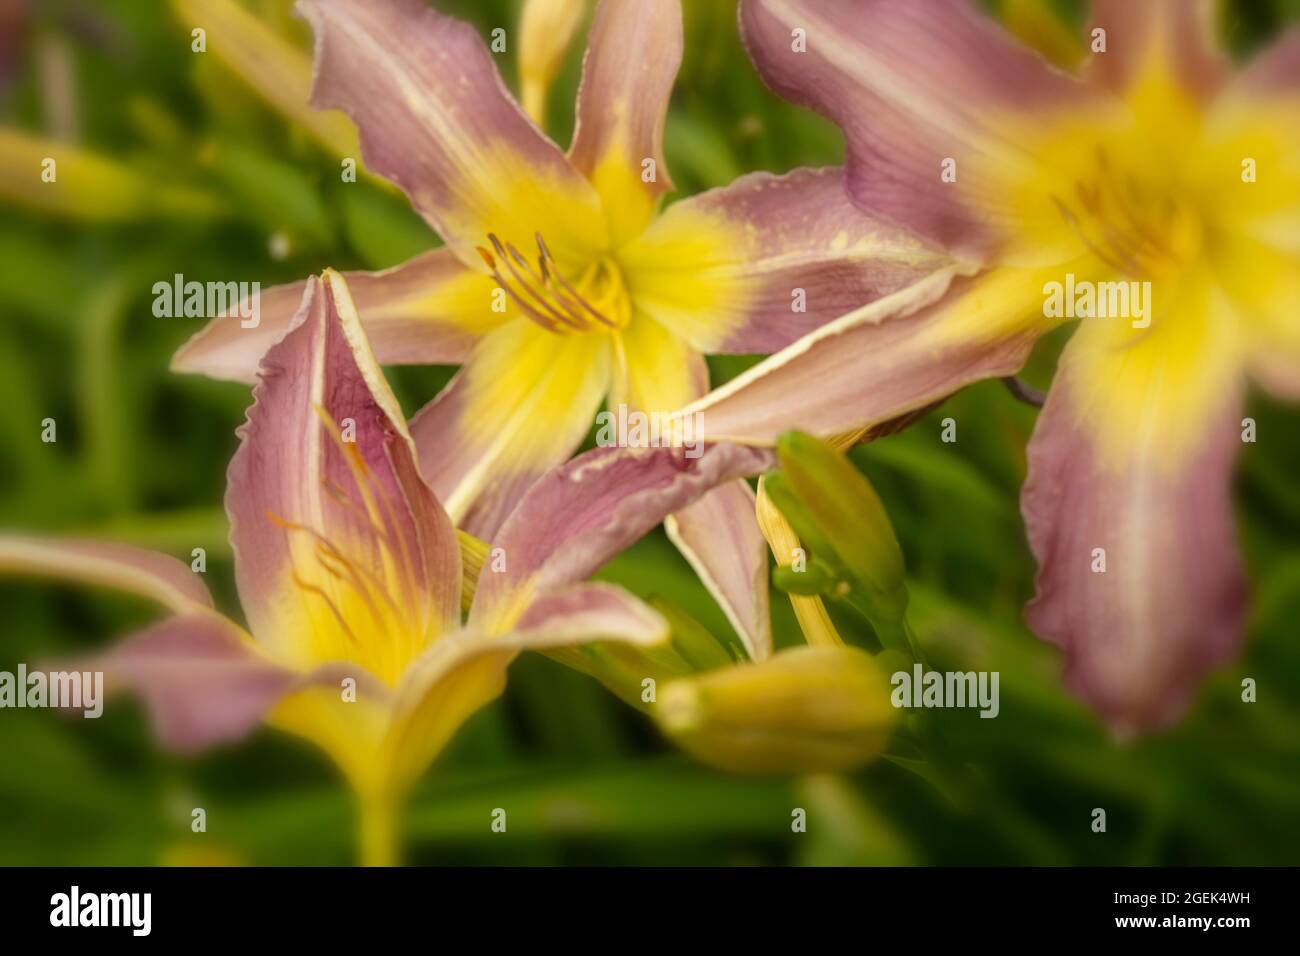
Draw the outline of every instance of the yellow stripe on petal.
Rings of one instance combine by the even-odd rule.
[[[684,46],[680,0],[621,0],[599,4],[590,30],[576,109],[574,136],[569,155],[575,167],[587,175],[600,195],[612,244],[616,248],[642,231],[651,221],[662,194],[673,188],[662,152],[663,134],[669,101]]]
[[[746,233],[722,218],[684,204],[676,204],[659,216],[648,230],[620,250],[617,255],[634,305],[660,324],[704,353],[715,349],[746,319],[749,298],[756,293],[756,281],[743,275],[743,268],[751,259]]]
[[[421,186],[405,184],[416,206],[442,204],[444,213],[438,230],[464,261],[477,264],[481,260],[472,247],[490,247],[492,235],[516,248],[534,267],[539,253],[537,238],[539,234],[568,277],[574,275],[608,250],[609,241],[597,194],[570,170],[555,176],[515,148],[502,144],[479,150],[461,142],[465,150],[445,172],[445,181],[438,186],[441,198],[423,196]],[[455,130],[448,128],[445,142],[456,144]]]
[[[658,194],[650,190],[642,176],[651,174],[658,175],[657,168],[643,166],[651,157],[635,157],[620,139],[615,141],[604,153],[588,176],[600,196],[612,248],[617,248],[639,235],[653,220],[659,204]]]
[[[462,439],[475,449],[475,463],[445,501],[451,515],[461,516],[486,485],[514,474],[545,468],[566,456],[593,424],[595,411],[610,382],[611,338],[603,331],[559,336],[523,319],[517,319],[484,337],[462,372],[466,379],[465,408],[461,421]]]
[[[708,390],[708,372],[702,356],[671,332],[639,312],[618,336],[620,348],[617,352],[616,388],[611,391],[610,405],[627,404],[631,409],[649,412],[664,412],[677,410],[697,399]]]

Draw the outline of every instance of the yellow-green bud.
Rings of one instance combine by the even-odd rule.
[[[907,601],[903,556],[886,511],[873,487],[854,465],[823,442],[805,433],[791,432],[782,436],[778,444],[781,484],[775,487],[769,484],[774,499],[784,512],[788,505],[777,496],[786,489],[798,500],[794,513],[785,515],[815,549],[819,541],[833,550],[833,555],[823,555],[827,560],[836,559],[846,573],[860,586],[875,615],[891,621],[901,620]]]
[[[787,649],[760,663],[746,663],[672,681],[662,689],[657,705],[649,709],[665,733],[697,759],[725,770],[744,772],[800,772],[845,770],[864,764],[879,755],[889,738],[898,713],[890,702],[888,681],[867,652],[847,646],[808,646]]]

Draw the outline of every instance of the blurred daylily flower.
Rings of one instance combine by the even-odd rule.
[[[63,218],[94,223],[127,223],[157,219],[209,219],[221,213],[219,199],[201,188],[184,184],[163,183],[119,159],[94,150],[51,139],[23,129],[0,124],[0,199]]]
[[[556,75],[589,5],[585,0],[524,0],[520,16],[519,65],[520,99],[525,112],[540,126],[544,126],[547,92]]]
[[[458,376],[411,424],[422,468],[459,527],[489,540],[519,496],[546,469],[568,458],[587,435],[602,401],[642,412],[668,412],[702,396],[709,386],[704,353],[761,353],[776,349],[856,306],[894,291],[943,266],[947,258],[847,202],[841,169],[799,170],[782,177],[759,172],[659,211],[671,184],[662,153],[664,120],[683,45],[679,0],[620,0],[599,5],[590,31],[572,144],[567,154],[541,132],[506,91],[486,45],[475,30],[414,0],[300,0],[316,34],[314,104],[344,109],[359,127],[365,165],[399,185],[447,245],[383,272],[349,275],[363,320],[381,363],[462,363]],[[754,655],[768,652],[766,558],[753,518],[754,496],[746,485],[733,483],[672,518],[668,532],[715,594]],[[259,357],[282,335],[301,292],[300,283],[263,294],[260,327],[248,330],[229,318],[217,318],[177,353],[174,368],[244,381],[252,379]]]
[[[334,272],[306,284],[302,304],[281,341],[267,354],[229,474],[226,498],[237,583],[249,631],[216,612],[201,579],[172,557],[116,544],[0,537],[0,570],[38,572],[118,587],[155,598],[173,614],[96,661],[114,685],[134,688],[148,704],[163,743],[186,752],[242,736],[264,721],[314,742],[333,758],[360,797],[363,860],[388,864],[396,859],[398,810],[409,788],[468,716],[501,692],[509,662],[523,649],[551,649],[592,640],[647,645],[667,637],[662,616],[612,584],[578,583],[616,552],[713,486],[761,470],[768,457],[760,451],[722,445],[689,462],[667,449],[600,449],[543,478],[506,522],[496,542],[504,566],[482,575],[465,623],[461,622],[462,565],[456,530],[417,468],[415,448],[396,402],[367,343],[344,279]]]
[[[1242,396],[1247,375],[1284,397],[1300,398],[1300,31],[1292,30],[1236,74],[1212,46],[1208,4],[1170,0],[1094,3],[1090,57],[1077,76],[1051,67],[965,3],[905,0],[742,0],[744,40],[762,76],[777,92],[838,122],[848,141],[847,189],[858,208],[913,231],[952,255],[969,277],[937,275],[820,328],[686,410],[704,413],[706,437],[763,444],[795,425],[829,436],[925,407],[974,380],[1016,372],[1039,337],[1072,316],[1076,289],[1133,298],[1128,312],[1083,319],[1067,347],[1031,443],[1022,510],[1040,570],[1028,624],[1066,650],[1065,679],[1121,731],[1164,725],[1181,715],[1202,673],[1231,655],[1241,640],[1246,600],[1232,523],[1229,488],[1232,461],[1243,437]],[[792,31],[804,31],[806,53],[792,49]]]

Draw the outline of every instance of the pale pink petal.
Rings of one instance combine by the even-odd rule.
[[[167,619],[124,641],[97,658],[76,665],[80,669],[102,670],[109,694],[121,689],[137,694],[145,703],[161,745],[176,752],[191,753],[241,738],[254,730],[283,698],[310,687],[340,688],[344,676],[357,681],[367,700],[386,700],[390,694],[377,679],[352,665],[330,663],[303,674],[278,665],[262,654],[247,633],[216,613],[193,611]]]
[[[821,328],[749,370],[680,412],[682,418],[698,415],[705,439],[770,445],[785,431],[797,427],[825,437],[855,431],[921,409],[980,379],[1011,374],[1021,367],[1043,327],[1041,286],[1021,270],[996,270],[974,279],[960,279],[949,286],[951,273],[942,271]]]
[[[1216,358],[1207,355],[1203,380],[1210,397],[1170,391],[1178,379],[1164,358],[1137,405],[1117,375],[1102,383],[1079,373],[1089,344],[1077,335],[1066,351],[1028,449],[1029,470],[1021,501],[1030,543],[1039,564],[1037,594],[1025,613],[1030,628],[1064,648],[1066,684],[1088,700],[1120,733],[1166,726],[1182,714],[1204,673],[1231,657],[1242,640],[1247,601],[1233,524],[1230,490],[1232,464],[1240,444],[1240,388],[1218,388],[1221,377],[1208,367]],[[1138,436],[1121,457],[1105,450],[1108,429]],[[1172,435],[1193,432],[1180,418],[1194,415],[1194,441],[1175,452],[1166,447]]]
[[[274,704],[302,679],[301,675],[267,660],[237,626],[216,614],[194,611],[169,618],[124,641],[103,656],[79,666],[103,671],[110,692],[119,687],[141,696],[149,711],[160,744],[175,751],[192,752],[242,737],[254,729]]]
[[[771,654],[771,633],[766,544],[757,524],[755,495],[747,483],[742,480],[719,486],[665,521],[668,536],[687,559],[718,602],[753,660],[761,661]]]
[[[530,488],[491,544],[503,553],[507,565],[503,572],[484,571],[479,580],[470,619],[495,629],[510,625],[534,597],[584,579],[675,511],[681,510],[718,485],[737,478],[758,474],[771,465],[772,455],[764,450],[721,445],[704,449],[699,458],[685,458],[681,449],[604,447],[592,450],[551,471]]]
[[[704,353],[768,353],[783,348],[807,332],[932,273],[950,262],[946,255],[904,231],[856,208],[847,195],[842,168],[800,169],[783,176],[755,172],[724,186],[674,204],[620,254],[637,307]],[[728,237],[702,256],[701,236],[712,234]]]
[[[476,268],[480,261],[474,247],[488,244],[489,232],[523,249],[533,249],[535,231],[540,229],[561,262],[586,259],[605,245],[607,239],[596,191],[525,115],[506,89],[484,40],[472,26],[437,12],[417,0],[300,0],[298,8],[311,23],[316,37],[313,106],[343,109],[358,126],[366,167],[401,186],[421,214],[465,263]]]
[[[226,500],[236,561],[236,578],[251,628],[259,641],[302,666],[325,660],[356,660],[386,679],[395,677],[403,659],[459,622],[460,565],[455,530],[415,465],[415,451],[400,410],[368,346],[342,276],[328,272],[324,280],[309,280],[299,314],[285,337],[267,354],[229,474]],[[395,653],[384,641],[406,641]],[[363,641],[358,632],[384,635]]]
[[[574,165],[588,176],[601,194],[614,245],[637,233],[649,220],[661,195],[673,188],[663,158],[663,131],[670,97],[682,54],[683,42],[680,0],[605,0],[599,5],[591,28],[577,104],[575,133],[569,155]]]
[[[376,357],[383,364],[457,364],[463,361],[476,339],[494,324],[490,306],[494,280],[468,269],[446,248],[433,250],[392,268],[378,272],[344,272]],[[284,336],[298,310],[307,282],[303,281],[269,289],[259,294],[257,326],[245,328],[249,306],[212,320],[173,355],[173,371],[200,373],[215,378],[254,383],[261,357]]]
[[[548,593],[531,603],[518,622],[511,639],[527,647],[557,647],[596,641],[614,640],[639,645],[651,645],[667,638],[669,630],[668,624],[660,614],[629,593],[616,586],[602,583],[582,583]]]
[[[764,80],[781,96],[814,109],[842,127],[848,142],[848,190],[859,207],[957,252],[982,257],[997,240],[999,210],[983,204],[998,193],[979,180],[977,170],[1004,175],[1028,158],[1015,132],[1023,123],[1003,124],[1008,119],[1082,107],[1094,95],[1079,82],[1018,44],[993,21],[960,0],[743,0],[740,20],[746,46]],[[945,159],[956,160],[957,183],[942,181],[941,171]]]
[[[1230,96],[1235,94],[1281,96],[1294,100],[1300,81],[1300,26],[1293,26],[1274,39],[1268,46],[1253,56],[1249,61],[1232,79],[1224,94]]]
[[[178,613],[212,607],[212,600],[200,576],[184,563],[171,556],[116,543],[77,539],[43,538],[0,535],[0,572],[57,578],[130,592],[156,601]]]
[[[1231,71],[1231,64],[1217,43],[1215,16],[1217,4],[1214,0],[1093,0],[1089,29],[1089,43],[1096,29],[1105,29],[1105,53],[1092,52],[1085,64],[1085,75],[1119,94],[1127,93],[1146,66],[1156,57],[1162,69],[1171,70],[1183,88],[1192,92],[1201,100],[1208,100],[1223,86]]]
[[[753,492],[742,479],[716,488],[681,512],[665,521],[669,538],[690,563],[732,623],[751,655],[765,655],[770,644],[766,550],[757,525]],[[702,356],[652,320],[638,313],[621,335],[626,365],[626,383],[611,394],[609,404],[617,410],[625,401],[631,412],[670,412],[698,398],[708,390],[708,368]]]

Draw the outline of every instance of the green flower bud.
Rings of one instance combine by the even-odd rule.
[[[867,652],[847,646],[805,646],[785,650],[760,663],[746,663],[672,681],[661,690],[658,704],[649,709],[666,734],[700,761],[729,771],[795,773],[852,769],[877,757],[885,746],[899,714],[891,704],[889,683]]]
[[[803,540],[807,541],[819,558],[840,565],[865,600],[867,616],[893,623],[900,621],[907,606],[904,559],[885,508],[869,482],[847,459],[819,440],[804,433],[789,432],[778,441],[780,472],[775,487],[770,477],[767,482],[769,492]]]

